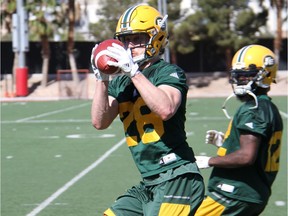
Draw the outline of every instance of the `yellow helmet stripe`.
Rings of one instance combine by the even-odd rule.
[[[132,15],[134,11],[138,6],[139,5],[135,5],[137,6],[131,7],[124,12],[121,25],[120,28],[125,28],[129,29],[130,27],[130,20]]]
[[[245,55],[248,50],[251,46],[254,46],[252,45],[248,45],[250,46],[246,46],[244,47],[240,50],[236,59],[237,59],[236,62],[244,62]]]

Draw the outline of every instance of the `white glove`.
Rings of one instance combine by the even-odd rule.
[[[97,80],[108,81],[109,79],[109,75],[107,74],[102,73],[98,68],[96,68],[94,61],[94,52],[98,45],[97,43],[93,48],[91,54],[90,60],[92,69],[94,73]]]
[[[196,160],[196,163],[199,169],[203,169],[208,168],[210,167],[208,161],[209,163],[209,161],[211,157],[205,156],[195,156]]]
[[[124,74],[130,77],[134,77],[137,73],[139,73],[138,69],[139,67],[137,63],[134,63],[131,53],[131,50],[129,49],[125,50],[121,45],[114,43],[112,43],[112,46],[107,47],[108,52],[107,55],[117,60],[117,62],[111,61],[107,61],[107,63],[109,66],[113,66],[118,67],[121,69]]]
[[[224,138],[224,134],[221,132],[214,130],[208,130],[206,133],[206,137],[205,142],[206,144],[210,144],[214,145],[218,147],[221,147],[223,143]]]

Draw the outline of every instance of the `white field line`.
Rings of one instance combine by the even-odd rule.
[[[46,116],[52,114],[59,113],[56,111],[54,112],[46,113],[36,116],[18,120],[14,121],[1,121],[1,124],[6,124],[23,123],[27,124],[34,123],[32,124],[43,123],[76,123],[87,122],[91,122],[91,120],[89,119],[70,119],[56,120],[58,119],[52,120],[54,119],[48,120],[31,120],[29,119],[36,118]],[[227,120],[227,118],[225,117],[204,117],[206,116],[200,117],[189,117],[189,115],[186,119],[188,120],[186,121],[214,121]],[[281,116],[286,119],[288,119],[288,114],[282,111],[280,111]],[[119,119],[115,119],[114,121],[120,121]],[[61,110],[61,112],[66,111],[67,111],[67,109],[65,110]],[[77,108],[79,107],[75,107],[73,108]]]
[[[15,120],[11,121],[9,120],[5,121],[1,121],[1,124],[11,124],[20,123],[29,124],[46,123],[74,123],[87,122],[91,122],[91,120],[89,119],[65,119],[61,120],[57,119],[48,119],[50,120],[45,119],[43,120],[20,120]],[[227,118],[225,117],[189,117],[189,116],[185,119],[187,119],[187,121],[193,120],[194,121],[205,121],[207,120],[212,121],[227,120]],[[118,118],[117,118],[113,121],[119,121],[120,123],[120,119]]]
[[[287,119],[288,118],[288,114],[282,111],[280,111],[280,113],[282,116],[283,117]]]
[[[1,121],[1,124],[20,124],[18,123],[24,124],[28,124],[47,123],[80,123],[91,122],[91,120],[89,119],[65,119],[61,120],[55,119],[48,119],[50,120],[45,119],[43,120],[28,120],[22,121],[16,120],[11,121],[9,120],[5,121]],[[212,121],[229,120],[225,117],[189,117],[189,115],[186,119],[188,120],[186,121]],[[121,121],[119,120],[121,119],[117,118],[113,121]]]
[[[82,104],[75,106],[70,107],[63,109],[57,110],[50,112],[44,113],[42,114],[29,117],[17,120],[16,119],[16,123],[28,121],[34,119],[43,117],[59,113],[75,109],[86,106],[87,105],[91,103],[84,103],[86,104]]]
[[[34,124],[41,123],[80,123],[91,122],[91,120],[89,119],[62,119],[64,120],[56,119],[48,119],[50,120],[44,119],[46,120],[35,120],[23,121],[19,122],[18,120],[10,121],[1,121],[2,124],[32,124],[36,123]]]
[[[124,143],[126,139],[124,138],[116,144],[106,152],[105,152],[103,156],[102,156],[97,160],[81,172],[73,178],[49,197],[29,213],[25,216],[34,216],[36,215],[49,205],[49,204],[63,193],[78,181],[96,167],[100,164],[115,151]]]

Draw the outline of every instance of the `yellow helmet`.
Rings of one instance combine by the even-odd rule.
[[[276,74],[278,66],[276,62],[274,53],[269,49],[263,46],[259,45],[249,45],[244,47],[237,51],[233,58],[232,62],[231,79],[232,83],[242,85],[241,82],[245,85],[245,76],[248,81],[248,77],[254,77],[253,82],[258,86],[262,88],[268,88],[273,81],[275,84]]]
[[[261,87],[269,91],[270,84],[275,81],[277,69],[277,65],[274,53],[269,49],[263,46],[254,44],[246,46],[237,51],[232,60],[232,65],[230,81],[232,85],[233,89],[233,94],[228,97],[223,104],[222,109],[227,117],[230,118],[225,107],[226,103],[232,96],[236,95],[240,99],[244,101],[247,99],[247,95],[253,98],[255,102],[255,106],[249,108],[251,109],[255,109],[258,107],[258,103],[257,94],[264,94],[268,91],[262,91]],[[259,86],[261,91],[257,91]]]
[[[147,33],[150,39],[148,43],[144,45],[146,49],[144,57],[140,61],[146,60],[155,56],[163,54],[165,48],[168,43],[168,35],[165,21],[167,17],[163,18],[159,11],[152,7],[146,4],[138,4],[140,5],[133,6],[127,9],[122,15],[119,20],[116,28],[115,37],[120,40],[122,36],[138,33]]]

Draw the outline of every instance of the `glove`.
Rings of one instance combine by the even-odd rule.
[[[209,163],[209,159],[212,157],[204,156],[195,156],[196,160],[196,163],[199,169],[203,169],[208,168],[210,167],[208,161]]]
[[[107,47],[108,52],[107,55],[117,60],[117,62],[111,61],[107,61],[107,63],[109,66],[113,66],[118,67],[121,69],[124,74],[130,77],[134,77],[137,73],[139,73],[138,69],[139,67],[137,63],[134,63],[131,53],[131,50],[129,49],[125,50],[122,46],[115,43],[112,43],[112,46]]]
[[[214,145],[218,147],[221,147],[223,143],[224,138],[224,134],[221,132],[219,132],[215,130],[208,130],[206,133],[206,137],[205,142],[206,144],[210,144]]]
[[[97,80],[105,81],[109,81],[109,75],[107,74],[102,73],[98,68],[96,68],[94,61],[94,52],[98,45],[97,43],[93,48],[91,54],[90,60],[92,69],[94,73]]]

